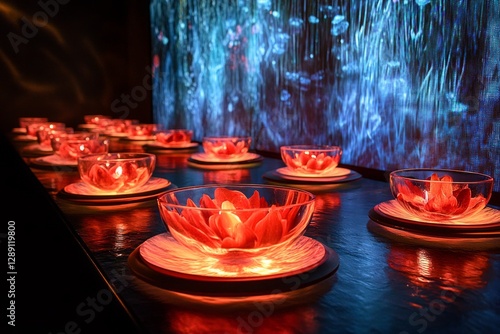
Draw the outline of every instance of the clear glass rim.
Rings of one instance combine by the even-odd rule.
[[[277,206],[276,207],[280,209],[292,208],[294,207],[308,205],[315,201],[316,197],[314,194],[308,191],[300,189],[283,186],[279,186],[259,184],[208,184],[204,185],[200,185],[177,188],[169,190],[157,198],[157,204],[172,208],[185,209],[193,209],[201,211],[207,211],[211,212],[215,211],[224,212],[248,212],[263,211],[268,212],[272,205],[268,207],[262,208],[234,209],[221,209],[194,207],[185,205],[169,203],[164,199],[172,193],[181,192],[186,192],[201,189],[229,188],[229,190],[233,190],[253,188],[256,190],[263,189],[286,191],[292,191],[307,195],[308,199],[298,203],[289,204]],[[194,203],[198,205],[200,203]]]
[[[338,151],[343,149],[339,146],[333,145],[316,145],[310,144],[312,145],[299,144],[301,145],[285,145],[280,147],[280,151],[289,150],[302,151],[311,150],[334,151]]]
[[[83,162],[92,161],[120,162],[131,160],[136,160],[140,159],[141,160],[156,159],[156,155],[151,153],[141,152],[110,152],[108,153],[94,153],[78,157],[78,160]],[[98,159],[99,157],[103,157],[103,159]]]
[[[434,182],[443,182],[445,181],[437,180],[417,179],[413,177],[405,176],[399,174],[409,172],[426,172],[433,173],[431,172],[442,173],[451,173],[465,175],[469,175],[477,177],[482,177],[484,180],[458,181],[454,180],[450,183],[461,184],[475,184],[486,183],[490,182],[493,183],[493,177],[484,173],[468,171],[455,169],[435,168],[408,168],[404,169],[398,169],[390,172],[390,178],[398,178],[406,180],[414,181],[427,182],[431,183]]]

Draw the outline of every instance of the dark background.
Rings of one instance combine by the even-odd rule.
[[[60,121],[74,127],[83,122],[83,116],[87,114],[102,114],[117,118],[121,117],[110,107],[113,101],[131,93],[134,87],[143,85],[143,80],[148,74],[146,69],[151,63],[151,51],[149,15],[149,0],[63,0],[27,1],[1,0],[0,5],[0,25],[2,33],[0,48],[0,80],[1,126],[4,133],[18,126],[18,117],[48,116],[50,121]],[[147,96],[130,110],[126,118],[148,122],[152,120],[151,101],[151,91],[147,89]],[[45,8],[39,3],[46,4]],[[30,25],[37,30],[30,29]]]

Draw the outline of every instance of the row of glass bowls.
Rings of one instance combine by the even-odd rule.
[[[178,242],[195,251],[216,256],[254,256],[264,252],[268,254],[282,249],[303,235],[315,209],[315,195],[309,191],[283,186],[242,184],[238,185],[206,185],[173,189],[158,197],[158,205],[161,217],[171,234]],[[390,174],[390,189],[396,200],[410,215],[431,221],[456,220],[476,214],[488,204],[493,188],[493,178],[484,174],[456,170],[422,169],[406,169],[394,171]],[[108,153],[88,155],[78,158],[78,167],[82,180],[99,191],[121,193],[133,192],[149,180],[154,170],[156,155],[147,153]],[[318,168],[311,168],[313,157],[321,157],[322,161],[329,157],[341,155],[341,148],[299,145],[282,147],[281,153],[284,163],[289,167],[320,173]],[[339,164],[337,160],[321,170],[331,171]]]

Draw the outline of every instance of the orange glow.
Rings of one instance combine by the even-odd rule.
[[[489,259],[486,253],[479,252],[458,254],[449,250],[412,248],[400,246],[393,246],[390,251],[388,261],[390,267],[395,270],[405,275],[412,284],[418,287],[426,287],[430,284],[437,283],[444,289],[452,288],[461,291],[465,289],[478,289],[485,286],[486,282],[483,276],[489,266]]]
[[[188,159],[191,154],[187,153],[181,154],[183,153],[175,154],[170,153],[168,154],[156,154],[157,158],[156,171],[181,169],[188,166]]]
[[[259,278],[271,275],[283,275],[288,273],[301,272],[309,268],[314,268],[325,257],[325,247],[319,242],[307,237],[300,237],[296,242],[279,252],[267,253],[250,257],[237,256],[230,258],[223,258],[215,257],[189,249],[176,241],[170,234],[164,233],[150,238],[140,246],[140,254],[146,262],[161,270],[197,276],[220,278],[230,277],[247,278]]]
[[[341,203],[341,196],[337,193],[334,192],[330,193],[325,193],[317,194],[316,197],[316,206],[315,213],[326,212],[333,209],[340,207]]]
[[[235,183],[240,182],[244,180],[249,179],[250,175],[250,171],[247,169],[233,169],[231,170],[226,170],[222,171],[218,170],[214,171],[206,171],[203,175],[203,179],[205,183],[214,183],[218,184],[231,183]]]
[[[299,310],[276,310],[278,306],[271,301],[261,301],[261,302],[249,304],[255,308],[245,311],[224,313],[206,312],[196,312],[184,310],[175,310],[168,316],[174,333],[195,333],[199,334],[228,333],[238,333],[273,334],[277,333],[284,334],[290,334],[299,332],[306,328],[308,332],[315,332],[318,326],[316,318],[316,311],[311,307],[300,307]],[[301,316],[297,317],[298,312]]]
[[[128,249],[134,249],[137,245],[137,233],[149,234],[155,229],[156,216],[156,212],[155,208],[152,204],[144,203],[139,204],[135,203],[127,206],[121,205],[118,206],[94,207],[78,205],[74,210],[81,210],[83,213],[79,230],[79,234],[90,248],[93,252],[106,251],[110,251],[110,243],[114,251],[122,252]],[[141,206],[141,210],[124,210],[124,208],[133,208]],[[146,209],[149,204],[150,210]]]

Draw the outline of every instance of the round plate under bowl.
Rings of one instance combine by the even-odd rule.
[[[473,216],[452,221],[448,220],[444,221],[426,221],[413,216],[407,213],[396,200],[390,200],[377,205],[369,211],[369,217],[376,223],[392,228],[424,234],[440,235],[448,237],[467,237],[500,236],[500,211],[490,207],[485,207],[484,209]]]
[[[261,155],[254,153],[248,153],[241,157],[230,159],[219,159],[215,160],[209,156],[204,153],[196,153],[191,155],[188,159],[188,164],[193,167],[203,169],[211,169],[215,170],[239,168],[252,167],[258,164],[260,164],[263,159]]]
[[[92,205],[110,205],[128,203],[142,201],[151,199],[155,199],[160,195],[170,189],[176,187],[169,180],[155,177],[151,177],[147,183],[135,191],[130,193],[111,194],[101,193],[103,194],[96,193],[86,184],[82,182],[73,183],[68,185],[58,192],[58,197],[62,198],[66,200],[81,204]]]
[[[336,253],[316,240],[306,237],[299,238],[295,244],[272,259],[264,256],[229,263],[225,260],[194,252],[181,245],[168,233],[163,233],[149,239],[132,252],[128,261],[130,267],[137,276],[148,283],[166,290],[197,295],[212,296],[239,296],[262,295],[298,290],[318,283],[333,275],[339,267],[339,259]]]
[[[144,143],[143,147],[146,151],[151,152],[159,152],[180,151],[189,151],[197,149],[199,145],[197,142],[193,142],[185,144],[173,145],[169,145],[156,142],[153,142],[145,144]]]
[[[281,167],[280,169],[269,171],[264,173],[263,177],[269,180],[278,182],[282,183],[305,184],[335,184],[348,182],[356,180],[362,178],[361,174],[351,170],[343,169],[345,168],[339,169],[339,175],[335,176],[319,176],[317,177],[288,175],[283,173]]]
[[[78,165],[76,160],[66,160],[61,158],[56,154],[50,154],[52,155],[47,155],[30,160],[30,166],[41,169],[50,170],[77,170]]]

